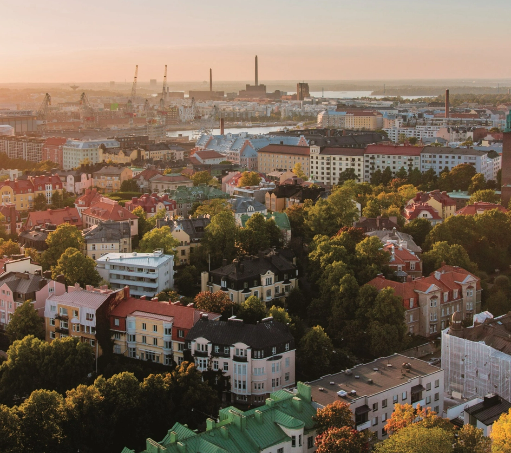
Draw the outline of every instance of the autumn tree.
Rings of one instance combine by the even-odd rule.
[[[509,453],[509,447],[511,444],[511,408],[507,413],[503,413],[496,422],[493,423],[492,431],[490,436],[492,441],[492,453]]]
[[[496,194],[493,189],[482,189],[475,191],[473,191],[471,196],[467,204],[473,204],[477,202],[484,202],[496,204],[500,204],[500,195]]]
[[[345,426],[341,428],[331,428],[325,431],[316,437],[316,443],[317,447],[316,452],[321,453],[364,453],[369,451],[369,444],[364,434],[350,427]]]
[[[206,171],[199,171],[194,174],[191,178],[195,187],[201,184],[208,184],[211,178],[210,172]]]
[[[224,317],[228,317],[232,315],[232,311],[235,305],[230,299],[228,295],[222,291],[218,291],[214,293],[207,291],[201,292],[195,296],[194,301],[194,307],[199,310],[202,310],[207,312],[216,313],[222,314]]]
[[[454,434],[440,427],[434,427],[430,428],[420,423],[416,423],[405,427],[394,434],[384,441],[376,445],[375,452],[378,453],[452,453],[452,446],[454,442]]]
[[[33,303],[29,300],[24,302],[21,306],[17,307],[9,323],[6,328],[6,332],[11,342],[17,340],[21,340],[26,336],[31,335],[44,341],[45,335],[44,318],[40,316],[35,309]]]
[[[491,453],[491,439],[485,436],[482,429],[477,428],[469,424],[465,424],[456,434],[456,442],[453,449],[453,453]]]
[[[179,243],[172,235],[172,232],[169,226],[164,226],[162,227],[153,229],[145,234],[139,244],[139,251],[142,252],[151,253],[156,250],[159,249],[163,250],[164,254],[171,255],[176,255],[176,249]]]
[[[195,216],[204,215],[208,215],[213,216],[221,212],[232,212],[231,206],[226,199],[213,199],[211,200],[206,200],[196,208],[193,214]]]
[[[480,173],[476,173],[471,179],[471,180],[470,184],[468,188],[468,192],[469,194],[473,194],[478,191],[480,191],[486,189],[486,181],[484,175]]]
[[[353,414],[348,403],[341,401],[335,401],[322,408],[317,410],[316,416],[314,418],[316,425],[316,430],[317,434],[322,434],[326,429],[333,428],[351,427],[354,425],[353,420]]]
[[[409,404],[394,404],[394,410],[385,427],[386,432],[391,435],[395,434],[402,429],[419,421],[428,427],[437,425],[442,426],[449,426],[444,424],[444,420],[437,416],[437,414],[429,408],[424,408],[419,405],[415,408]]]
[[[297,162],[293,168],[292,172],[299,178],[300,178],[306,181],[308,178],[303,170],[302,166],[300,162]]]
[[[0,451],[4,453],[21,453],[20,436],[19,430],[20,424],[17,408],[10,408],[4,405],[0,405]]]
[[[48,249],[44,251],[41,257],[41,263],[44,269],[48,270],[57,265],[57,263],[60,258],[68,248],[73,248],[78,250],[82,250],[83,240],[81,232],[76,227],[76,226],[65,223],[60,225],[59,225],[55,231],[49,233],[46,242]]]
[[[242,303],[240,307],[240,311],[238,317],[244,320],[248,324],[255,324],[259,321],[266,317],[266,306],[263,301],[256,296],[250,296]]]
[[[6,256],[11,257],[9,256],[20,254],[20,249],[19,245],[15,242],[11,240],[9,240],[5,241],[0,239],[0,256]]]
[[[96,268],[96,264],[94,260],[86,256],[76,249],[71,247],[68,247],[58,260],[57,265],[52,267],[52,277],[55,281],[59,275],[64,275],[67,285],[73,285],[77,283],[84,287],[87,285],[98,286],[101,280],[101,278]]]
[[[238,187],[251,186],[258,186],[262,178],[261,177],[258,172],[252,171],[244,171],[238,181]]]

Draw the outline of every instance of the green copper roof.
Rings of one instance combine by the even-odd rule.
[[[311,432],[314,428],[313,416],[317,413],[311,402],[310,386],[300,383],[296,394],[283,390],[271,394],[264,405],[244,412],[230,406],[219,411],[219,423],[208,418],[206,431],[201,433],[195,433],[183,425],[176,423],[161,442],[156,442],[151,439],[146,439],[146,448],[142,453],[179,453],[190,452],[213,453],[234,452],[256,453],[291,440],[283,429],[304,429],[305,434]],[[125,448],[122,453],[135,453]]]
[[[280,212],[271,212],[273,213],[261,214],[268,220],[273,219],[278,227],[283,230],[290,230],[291,228],[290,224],[289,219],[286,213]],[[250,217],[246,214],[242,214],[240,218],[242,227],[244,228],[246,223]]]
[[[196,201],[201,201],[214,199],[219,198],[229,198],[228,194],[220,190],[210,186],[203,184],[193,187],[189,187],[179,186],[177,189],[169,191],[169,197],[174,200],[178,203],[192,203]]]

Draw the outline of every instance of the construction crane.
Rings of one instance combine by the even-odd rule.
[[[42,120],[41,127],[42,130],[45,130],[47,121],[48,120],[49,108],[51,105],[51,97],[49,93],[46,93],[42,103],[38,111],[37,112],[37,118],[38,120]]]
[[[165,68],[163,82],[162,95],[160,99],[160,110],[164,110],[165,108],[167,97],[167,65],[165,65]]]
[[[82,92],[80,99],[80,104],[81,118],[85,126],[86,125],[91,125],[95,123],[95,114],[93,109],[85,92]]]

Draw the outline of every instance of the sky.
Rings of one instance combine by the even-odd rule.
[[[208,79],[210,66],[217,81],[253,80],[255,54],[259,56],[259,80],[340,80],[480,78],[509,78],[511,74],[511,45],[510,32],[511,0],[258,0],[25,0],[11,2],[2,7],[0,15],[0,83],[102,82],[132,80],[135,64],[139,64],[139,80],[162,79],[164,64],[169,66],[169,81],[200,81]]]

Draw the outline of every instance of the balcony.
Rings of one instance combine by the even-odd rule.
[[[193,351],[193,356],[196,357],[208,357],[208,352],[206,351],[202,351],[197,350]]]
[[[233,355],[233,361],[238,362],[247,362],[248,360],[247,356],[241,356]]]
[[[69,334],[69,330],[70,329],[66,328],[57,327],[55,330],[55,332],[62,334],[64,334],[68,335]]]
[[[422,409],[423,408],[426,407],[425,399],[421,399],[421,400],[414,403],[412,403],[413,408],[416,409],[417,409],[417,406],[420,405]]]
[[[357,431],[362,431],[371,427],[371,420],[369,420],[356,426]]]
[[[57,315],[56,314],[55,319],[60,320],[67,320],[69,319],[68,315]]]

